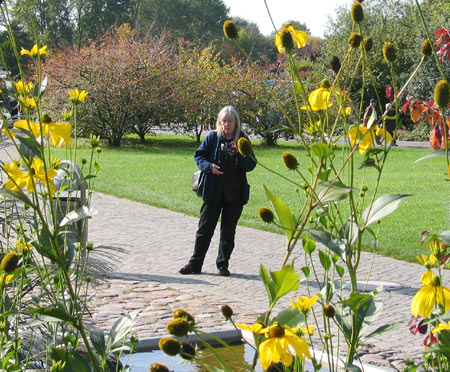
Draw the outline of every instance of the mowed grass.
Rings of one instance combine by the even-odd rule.
[[[192,156],[198,144],[190,137],[171,135],[150,136],[147,145],[142,145],[132,140],[126,143],[120,149],[104,148],[100,156],[100,172],[93,187],[97,191],[191,215],[198,216],[202,201],[191,190],[191,175],[197,169]],[[386,162],[378,195],[389,193],[412,194],[403,201],[395,212],[373,227],[379,230],[379,241],[377,253],[408,261],[415,261],[415,256],[424,252],[424,248],[419,246],[422,231],[440,232],[449,229],[448,209],[449,205],[448,184],[446,180],[446,168],[443,157],[430,158],[416,163],[417,159],[431,152],[431,150],[404,148],[393,148]],[[295,214],[304,198],[302,190],[258,165],[254,171],[248,174],[251,191],[250,201],[245,207],[239,223],[252,228],[280,232],[275,226],[265,224],[260,221],[257,215],[258,207],[269,205],[264,193],[263,184],[286,202]],[[284,167],[281,161],[281,156],[284,151],[289,151],[298,157],[300,164],[307,168],[310,164],[303,149],[296,143],[284,142],[275,147],[266,147],[254,141],[255,154],[259,161],[270,168],[300,183],[298,176]],[[356,186],[365,183],[369,185],[367,200],[371,195],[377,172],[371,168],[356,171]],[[80,149],[77,156],[81,158],[89,158],[89,149]],[[372,236],[367,234],[365,241],[366,249],[370,249]],[[55,149],[55,155],[64,159],[64,151]],[[360,164],[361,158],[358,153],[355,159],[355,164]],[[344,149],[340,156],[345,156]]]

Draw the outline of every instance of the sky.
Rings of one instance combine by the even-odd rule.
[[[287,20],[295,20],[305,24],[309,29],[312,36],[323,37],[328,15],[334,16],[336,7],[339,6],[345,6],[349,8],[353,1],[351,0],[265,0],[270,11],[276,27],[280,29]],[[234,17],[238,16],[252,22],[257,24],[262,34],[267,35],[273,31],[273,27],[271,23],[263,0],[222,0],[230,10],[230,15]]]

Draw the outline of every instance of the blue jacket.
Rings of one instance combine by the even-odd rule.
[[[216,161],[221,136],[217,136],[216,131],[211,131],[199,146],[194,155],[194,159],[199,169],[205,174],[205,178],[203,192],[203,201],[214,200],[214,186],[216,177],[211,173],[211,165]],[[238,167],[241,171],[240,173],[243,185],[243,194],[241,198],[243,204],[247,204],[249,197],[249,191],[250,187],[247,181],[246,172],[252,171],[256,167],[256,162],[251,158],[247,156],[245,157],[238,153],[237,160]],[[244,133],[240,132],[240,137],[246,137]]]

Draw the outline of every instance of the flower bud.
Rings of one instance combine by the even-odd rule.
[[[339,71],[341,67],[341,63],[339,58],[335,55],[331,58],[330,65],[332,71],[337,74]]]
[[[445,80],[441,80],[436,84],[434,92],[434,101],[442,108],[447,107],[450,101],[450,88],[449,83]]]
[[[16,268],[18,264],[20,257],[16,252],[10,252],[5,255],[1,261],[0,266],[6,273],[12,273]]]
[[[395,46],[390,42],[386,42],[383,48],[383,55],[386,60],[387,61],[392,63],[396,58],[396,54],[397,52]]]
[[[369,52],[373,47],[373,39],[371,38],[364,38],[363,43],[364,48],[366,52]]]
[[[362,40],[362,38],[361,34],[354,32],[349,36],[348,42],[352,48],[357,48],[359,47]]]
[[[326,317],[331,318],[335,316],[336,311],[333,305],[331,304],[327,304],[323,307],[323,311]]]
[[[227,320],[231,319],[231,318],[233,315],[233,311],[231,307],[227,304],[226,304],[222,306],[221,309],[223,315],[226,319]]]
[[[284,164],[288,169],[292,170],[296,170],[298,167],[298,162],[296,157],[289,152],[284,152],[282,155],[282,160]]]
[[[190,326],[188,322],[185,318],[176,318],[168,323],[166,327],[167,332],[172,335],[179,337],[183,337],[187,335],[189,331],[190,327]]]
[[[228,39],[233,39],[238,38],[238,30],[235,23],[231,20],[228,20],[224,22],[223,27],[223,31],[225,35]]]
[[[170,372],[169,368],[165,365],[160,363],[156,363],[156,362],[152,364],[149,369],[150,372]]]
[[[429,39],[425,39],[422,44],[421,47],[421,53],[426,56],[430,56],[432,53],[432,48]]]
[[[159,341],[158,345],[160,349],[161,350],[166,354],[171,356],[175,356],[176,355],[180,352],[181,348],[181,344],[180,343],[177,339],[170,337],[164,337],[159,340]]]
[[[190,343],[185,341],[182,341],[181,344],[180,356],[184,359],[186,360],[190,360],[194,358],[196,353],[195,347]]]
[[[362,22],[364,18],[364,14],[362,6],[358,0],[355,0],[351,10],[351,18],[354,22],[358,23]]]
[[[173,314],[174,319],[180,318],[184,318],[185,319],[189,322],[195,323],[195,319],[190,313],[183,309],[179,308],[180,309],[176,309]]]
[[[97,136],[93,134],[90,134],[89,137],[89,141],[92,148],[94,148],[98,147],[100,140],[100,136]]]
[[[260,207],[258,211],[258,215],[261,220],[266,223],[272,223],[274,219],[274,215],[272,211],[269,209],[265,207]]]
[[[368,185],[367,184],[363,184],[361,187],[361,190],[365,192],[368,190]]]
[[[248,156],[252,154],[252,146],[250,142],[247,138],[243,137],[242,137],[240,138],[239,139],[237,145],[239,153],[244,156]]]
[[[71,120],[73,116],[73,112],[71,111],[64,111],[63,113],[63,117],[64,121],[69,121]]]

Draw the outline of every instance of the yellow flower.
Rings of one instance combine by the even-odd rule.
[[[32,90],[34,85],[32,84],[34,83],[30,82],[27,84],[20,80],[19,82],[15,83],[15,87],[17,94],[24,97],[31,93]]]
[[[246,325],[248,324],[243,324],[237,323],[236,326],[242,329],[250,332],[255,334],[259,334],[260,332],[264,327],[264,325],[263,324],[259,322],[255,322],[252,326]]]
[[[20,169],[16,163],[4,163],[3,167],[6,174],[9,179],[4,185],[4,188],[14,191],[18,191],[27,186],[27,191],[30,193],[35,190],[35,185],[41,181],[49,190],[50,195],[53,196],[55,188],[53,178],[57,175],[57,171],[54,169],[48,169],[46,173],[43,169],[44,165],[42,160],[38,158],[35,158],[32,163],[30,173],[24,172]]]
[[[72,103],[77,104],[81,102],[84,102],[86,97],[88,93],[84,90],[79,91],[78,89],[69,89],[69,97]]]
[[[349,130],[348,134],[351,141],[352,145],[359,144],[359,153],[362,154],[367,151],[371,147],[372,147],[374,143],[375,137],[380,135],[384,137],[386,143],[392,142],[392,137],[389,132],[384,129],[382,129],[377,126],[373,126],[370,128],[363,126],[359,126],[353,128]],[[362,141],[358,136],[358,131],[361,137],[362,135]]]
[[[285,43],[283,43],[283,39],[287,36],[283,36],[288,32],[289,32],[291,36],[293,41],[297,46],[297,48],[303,48],[306,44],[309,35],[302,31],[294,29],[294,27],[290,23],[286,23],[282,29],[277,32],[275,39],[275,45],[277,46],[279,53],[284,54],[287,50]]]
[[[417,259],[421,265],[425,266],[428,270],[435,266],[437,259],[435,255],[433,254],[432,254],[429,256],[423,254],[420,256],[416,256]]]
[[[19,250],[23,252],[27,252],[31,251],[33,247],[30,245],[24,240],[17,240],[16,242],[16,246]]]
[[[278,363],[281,361],[285,366],[290,366],[293,361],[293,357],[290,346],[294,349],[296,355],[303,361],[305,360],[305,356],[311,359],[311,355],[309,351],[309,346],[303,339],[298,336],[287,326],[282,326],[278,324],[275,324],[262,330],[261,333],[265,333],[269,338],[261,343],[258,349],[262,368],[265,370],[269,368],[271,362]]]
[[[34,98],[30,97],[19,97],[19,102],[22,108],[26,109],[27,110],[33,110],[35,107],[36,109],[36,101]]]
[[[437,333],[441,331],[448,330],[450,330],[450,321],[448,324],[442,323],[441,323],[432,330],[432,333]]]
[[[450,308],[450,289],[441,286],[439,277],[435,276],[431,270],[429,270],[423,274],[421,280],[424,286],[416,293],[412,301],[411,306],[412,314],[416,317],[420,315],[425,318],[430,316],[436,303],[444,307],[446,313]]]
[[[62,122],[58,123],[48,122],[42,122],[42,133],[41,132],[41,126],[37,123],[32,122],[25,120],[21,120],[14,123],[14,128],[19,129],[24,129],[32,133],[35,138],[39,138],[41,134],[51,138],[53,145],[59,147],[64,140],[68,148],[71,143],[71,135],[70,137],[71,127],[72,127],[70,123]]]
[[[7,285],[8,284],[11,282],[14,276],[14,274],[10,274],[6,275],[6,279],[5,277],[5,274],[0,274],[0,284],[4,283],[5,284]]]
[[[331,92],[332,91],[328,88],[321,87],[317,89],[310,93],[308,100],[312,110],[315,111],[325,110],[333,105],[332,104],[330,100]],[[301,107],[303,110],[307,110],[308,108],[307,106],[303,106]]]
[[[298,295],[297,296],[297,301],[296,301],[291,297],[290,297],[292,304],[288,305],[296,308],[300,311],[304,313],[307,313],[312,307],[319,297],[320,296],[316,295],[310,298],[305,296],[306,297],[302,297]]]
[[[39,55],[44,55],[48,56],[47,46],[46,45],[38,49],[38,48],[37,44],[33,44],[35,45],[30,49],[32,50],[27,50],[22,47],[21,51],[21,55],[28,55],[34,58],[38,56]]]

